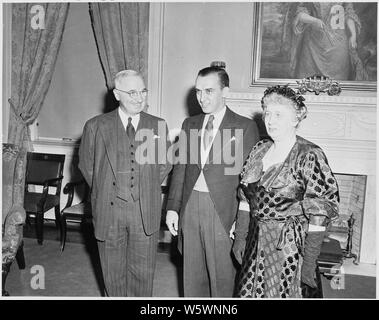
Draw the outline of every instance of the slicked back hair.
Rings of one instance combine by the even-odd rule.
[[[198,73],[198,77],[204,77],[210,74],[217,74],[217,76],[218,76],[221,89],[222,89],[225,87],[229,87],[229,77],[227,73],[224,68],[219,67],[215,66],[211,66],[201,69]]]

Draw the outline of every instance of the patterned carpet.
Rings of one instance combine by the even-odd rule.
[[[33,225],[25,227],[24,238],[24,248],[26,263],[26,270],[19,270],[16,263],[11,266],[11,271],[7,278],[6,287],[11,296],[80,297],[102,297],[102,282],[96,245],[91,234],[91,229],[86,227],[82,228],[75,226],[69,228],[65,250],[61,254],[57,231],[54,224],[46,224],[44,245],[40,246],[36,242]],[[182,291],[180,278],[181,268],[180,257],[174,247],[161,245],[159,249],[154,284],[154,297],[180,297]],[[356,275],[345,275],[339,289],[330,281],[322,276],[324,298],[341,299],[347,298],[364,299],[372,299],[376,297],[376,278]],[[44,278],[38,276],[45,272]]]

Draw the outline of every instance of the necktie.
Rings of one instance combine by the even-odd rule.
[[[214,115],[210,115],[210,116],[207,123],[205,127],[204,138],[203,142],[205,151],[207,149],[209,145],[211,145],[213,138],[213,125]]]
[[[135,136],[135,130],[131,121],[132,121],[132,119],[130,116],[128,119],[128,123],[126,128],[127,134],[130,140],[134,140]]]

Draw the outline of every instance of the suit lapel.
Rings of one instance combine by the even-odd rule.
[[[186,152],[189,152],[190,162],[188,163],[196,163],[199,167],[201,170],[201,130],[203,123],[205,115],[206,114],[202,114],[201,116],[196,119],[192,119],[192,121],[190,125],[190,130],[193,129],[197,130],[197,153],[193,152],[191,152],[191,147],[193,146],[190,142],[191,138],[192,139],[196,137],[192,137],[190,132],[188,132],[189,136],[187,138],[189,142],[188,143],[188,151]]]
[[[147,118],[145,113],[143,112],[144,111],[140,112],[140,119],[138,125],[136,129],[136,133],[138,130],[145,129],[152,129],[151,125],[149,125],[149,122]]]
[[[116,160],[117,152],[117,134],[118,120],[119,122],[118,115],[118,107],[117,109],[105,115],[100,123],[100,130],[103,137],[106,151],[113,173],[116,178],[117,164],[117,158]]]
[[[221,122],[215,137],[214,142],[216,142],[212,144],[209,154],[210,157],[208,163],[205,165],[211,164],[216,159],[220,159],[222,164],[222,158],[219,158],[222,156],[221,152],[225,149],[228,144],[231,143],[232,135],[229,137],[228,135],[224,135],[223,133],[225,129],[232,130],[236,129],[235,128],[234,114],[233,113],[227,106],[226,109],[225,114],[222,121]],[[217,140],[221,142],[220,147],[216,148],[214,147],[217,147]],[[228,138],[224,140],[224,138]]]

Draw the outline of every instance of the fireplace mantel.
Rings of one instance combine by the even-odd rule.
[[[305,95],[308,112],[307,118],[301,123],[298,134],[322,147],[328,158],[332,170],[336,173],[367,175],[367,177],[360,258],[360,262],[375,264],[376,260],[376,143],[376,114],[377,100],[376,96],[344,96],[312,95]],[[247,92],[230,92],[227,98],[227,105],[236,112],[243,115],[256,118],[261,112],[261,101],[263,90],[259,93]]]

